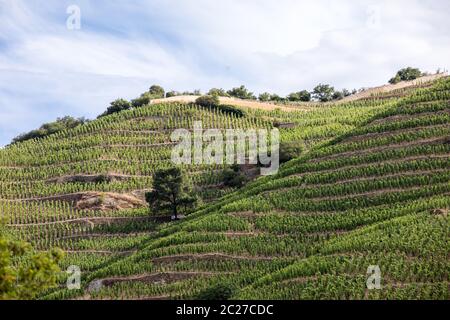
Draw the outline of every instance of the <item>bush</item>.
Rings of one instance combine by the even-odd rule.
[[[97,117],[99,118],[115,113],[121,112],[121,111],[130,109],[132,106],[130,102],[126,100],[122,99],[116,99],[116,100],[110,103],[110,105],[104,113]]]
[[[230,95],[230,96],[242,99],[256,99],[256,98],[251,91],[250,93],[244,85],[239,86],[241,87],[236,87],[226,92]]]
[[[134,108],[137,108],[150,104],[151,100],[156,98],[158,98],[154,96],[149,92],[145,92],[138,98],[132,100],[131,103]]]
[[[161,86],[157,85],[152,85],[149,90],[150,96],[151,94],[154,98],[155,99],[160,98],[164,98],[165,96],[165,91]]]
[[[280,163],[284,163],[300,156],[304,150],[304,146],[302,142],[294,141],[292,142],[282,142],[280,145],[280,154],[279,152],[280,159]]]
[[[277,94],[272,94],[270,98],[270,101],[280,102],[284,102],[286,99],[282,97]]]
[[[216,96],[226,97],[230,97],[230,96],[224,89],[220,88],[211,88],[207,94],[207,95]]]
[[[219,97],[215,95],[205,95],[196,99],[195,103],[203,107],[216,107],[220,104]]]
[[[306,90],[301,91],[292,93],[288,96],[288,100],[291,101],[302,101],[306,102],[311,100],[311,94]]]
[[[333,94],[332,99],[335,100],[340,100],[344,98],[344,93],[340,91],[335,91]]]
[[[422,76],[424,74],[417,68],[408,67],[400,70],[397,73],[394,77],[389,80],[389,83],[394,84],[395,84],[401,81],[409,81],[414,80]]]
[[[175,91],[170,91],[166,93],[166,98],[174,97],[177,96],[181,95],[179,92]]]
[[[61,118],[57,118],[57,120],[53,122],[43,124],[39,129],[33,130],[27,133],[22,134],[16,137],[12,140],[11,144],[13,144],[33,139],[40,139],[49,135],[68,129],[72,129],[89,121],[84,118],[75,118],[68,116]]]
[[[235,290],[231,286],[224,284],[217,284],[213,286],[208,288],[198,293],[196,300],[228,300],[232,297]]]
[[[271,97],[271,94],[267,92],[263,92],[265,93],[261,93],[258,97],[258,100],[264,102],[270,101]]]
[[[224,170],[223,175],[223,181],[225,186],[236,188],[240,188],[244,185],[247,180],[246,176],[240,171],[240,169],[239,165],[233,165],[231,168]]]

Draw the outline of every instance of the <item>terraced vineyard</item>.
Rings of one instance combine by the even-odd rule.
[[[65,274],[61,275],[61,287],[43,293],[41,299],[160,299],[198,298],[217,287],[229,288],[229,297],[240,299],[449,299],[449,272],[450,142],[450,78],[445,78],[426,85],[345,103],[302,107],[295,111],[244,109],[244,116],[182,103],[157,104],[116,114],[41,140],[21,143],[0,151],[0,209],[12,236],[27,240],[41,251],[58,246],[66,252],[61,268],[76,264],[82,271],[82,290],[65,289]],[[201,120],[206,128],[280,128],[282,142],[301,141],[304,147],[303,155],[283,165],[277,175],[257,178],[238,191],[221,186],[220,173],[226,165],[197,165],[183,167],[190,182],[205,199],[204,205],[194,213],[175,223],[162,216],[150,216],[143,200],[143,192],[152,188],[152,174],[158,169],[170,166],[171,143],[169,134],[176,128],[192,128],[195,120]],[[381,289],[369,290],[366,285],[368,266],[379,266],[381,273]]]

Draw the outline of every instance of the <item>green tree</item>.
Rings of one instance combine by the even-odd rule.
[[[121,99],[116,99],[116,100],[110,103],[110,105],[105,112],[98,117],[98,118],[102,117],[115,113],[122,112],[120,111],[131,109],[132,107],[131,103],[129,101],[119,98]]]
[[[265,92],[260,94],[259,93],[258,99],[259,101],[264,102],[270,101],[271,98],[271,94],[267,92]]]
[[[232,286],[225,284],[218,283],[211,286],[199,292],[196,297],[196,300],[229,300],[233,295],[236,289]]]
[[[327,84],[319,84],[313,89],[313,93],[312,96],[316,99],[322,102],[325,102],[330,101],[333,99],[333,95],[335,91],[334,87],[331,86]]]
[[[156,99],[160,98],[164,98],[165,96],[165,90],[159,85],[152,85],[149,90],[148,92]]]
[[[223,97],[228,97],[230,96],[224,89],[220,88],[213,88],[209,90],[207,94],[208,95]]]
[[[174,168],[163,169],[156,171],[153,177],[153,191],[146,193],[146,200],[149,204],[153,212],[168,212],[172,214],[177,221],[178,218],[178,213],[188,213],[190,209],[194,208],[197,201],[197,198],[191,194],[189,187],[184,182],[184,181],[181,169],[177,167],[172,167]]]
[[[149,92],[145,92],[138,98],[132,100],[131,103],[133,107],[138,108],[147,105],[152,101],[150,100],[157,98],[154,96]]]
[[[233,88],[227,92],[230,96],[242,99],[256,99],[252,92],[248,91],[248,89],[243,85],[239,86],[241,87],[237,87]]]
[[[33,130],[27,133],[22,134],[16,137],[12,140],[11,144],[13,144],[33,139],[40,139],[50,135],[67,129],[71,129],[88,122],[85,118],[75,118],[68,116],[64,116],[66,117],[59,118],[58,117],[56,121],[43,124],[39,129]]]
[[[175,97],[175,96],[179,96],[180,94],[179,92],[175,91],[172,90],[172,91],[167,92],[166,94],[166,98]]]
[[[301,91],[292,93],[288,96],[288,100],[291,101],[302,101],[306,102],[311,100],[311,95],[307,90],[303,90]]]
[[[4,300],[33,299],[40,292],[56,285],[57,277],[60,271],[58,264],[63,255],[62,251],[58,249],[53,249],[52,251],[44,253],[38,253],[33,250],[30,244],[23,242],[12,240],[5,236],[0,225],[0,300]]]
[[[270,98],[270,101],[281,102],[285,101],[285,98],[282,97],[277,94],[272,94]]]
[[[394,77],[389,80],[389,83],[394,84],[395,84],[401,81],[409,81],[414,80],[422,76],[424,74],[417,68],[408,67],[400,70],[397,73]]]
[[[344,98],[344,93],[340,91],[335,91],[332,96],[332,100],[340,100]]]
[[[240,188],[244,185],[247,180],[247,177],[241,172],[240,167],[239,165],[235,164],[229,168],[225,169],[223,173],[223,177],[224,185],[229,187]]]
[[[206,107],[217,107],[220,103],[219,97],[216,95],[204,95],[206,96],[202,96],[196,99],[195,103],[201,106]]]

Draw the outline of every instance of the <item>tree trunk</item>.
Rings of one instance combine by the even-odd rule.
[[[178,221],[177,210],[177,206],[175,205],[173,205],[173,213],[176,221],[177,219]]]

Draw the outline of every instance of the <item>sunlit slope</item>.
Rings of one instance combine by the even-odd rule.
[[[219,284],[232,289],[231,298],[265,298],[288,299],[313,298],[431,298],[448,299],[448,275],[450,183],[450,81],[446,79],[437,82],[432,88],[417,90],[365,119],[352,129],[326,144],[319,144],[303,156],[285,165],[277,176],[262,178],[252,183],[239,192],[226,196],[216,203],[209,205],[182,221],[159,228],[152,238],[141,242],[137,252],[93,272],[85,279],[83,292],[58,291],[47,298],[81,297],[86,298],[195,298],[205,290]],[[366,290],[366,272],[369,265],[378,265],[382,273],[382,290]]]
[[[158,169],[171,165],[170,154],[172,146],[169,135],[177,128],[192,128],[193,121],[202,121],[204,128],[271,128],[279,125],[283,141],[300,141],[306,150],[333,138],[356,127],[366,119],[391,104],[395,98],[381,101],[377,98],[338,106],[318,106],[306,112],[300,109],[288,115],[280,110],[268,111],[247,109],[244,118],[226,112],[185,104],[167,104],[153,105],[96,120],[87,125],[40,140],[21,143],[0,151],[0,215],[4,217],[12,235],[31,242],[37,249],[44,250],[57,246],[67,252],[61,266],[63,270],[72,265],[80,267],[84,280],[94,271],[120,258],[137,252],[143,244],[156,237],[157,230],[169,219],[150,215],[142,198],[145,191],[152,187],[151,176]],[[211,201],[234,190],[220,186],[220,173],[224,166],[218,165],[208,166],[184,166],[186,176],[205,201]],[[64,276],[60,284],[64,286]],[[83,208],[80,203],[89,205]]]

